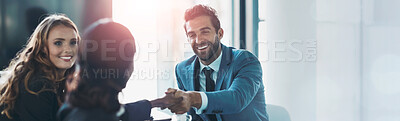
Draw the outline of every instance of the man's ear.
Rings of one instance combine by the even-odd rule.
[[[221,40],[224,34],[224,32],[222,28],[221,27],[218,31],[218,38]]]

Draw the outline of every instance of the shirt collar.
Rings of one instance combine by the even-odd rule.
[[[117,117],[121,117],[125,112],[125,108],[121,105],[120,109],[116,112],[116,115]]]
[[[205,65],[200,62],[199,61],[200,65],[200,71],[204,70],[203,69],[203,68],[208,67],[212,69],[213,69],[214,72],[218,72],[219,71],[220,63],[221,65],[221,60],[223,52],[222,48],[221,51],[221,53],[217,59],[213,62],[207,66],[208,65]]]

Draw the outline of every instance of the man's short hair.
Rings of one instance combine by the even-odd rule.
[[[187,9],[184,16],[185,21],[184,28],[186,33],[187,31],[186,26],[186,22],[200,16],[209,16],[211,20],[212,24],[216,31],[217,33],[220,28],[220,22],[217,15],[216,14],[216,10],[208,6],[199,4],[200,5],[196,5],[191,8]]]

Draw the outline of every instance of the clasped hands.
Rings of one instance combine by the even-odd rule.
[[[157,100],[150,101],[152,105],[152,107],[161,107],[159,108],[163,109],[167,108],[170,109],[172,113],[181,114],[185,113],[189,111],[191,107],[200,108],[201,106],[201,97],[199,93],[198,92],[190,91],[184,91],[171,88],[170,88],[164,93],[166,94],[164,97],[156,99]]]

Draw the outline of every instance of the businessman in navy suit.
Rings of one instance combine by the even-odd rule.
[[[168,89],[167,93],[172,93],[179,97],[183,97],[183,101],[168,108],[173,112],[179,114],[188,112],[192,116],[194,121],[198,120],[211,121],[268,121],[268,115],[266,109],[263,80],[262,79],[262,69],[258,58],[251,53],[245,50],[238,50],[231,47],[227,47],[220,43],[224,33],[214,9],[204,5],[197,5],[185,11],[185,24],[184,26],[189,43],[190,42],[195,55],[188,59],[183,61],[176,65],[176,77],[178,86],[180,90],[174,89]]]

